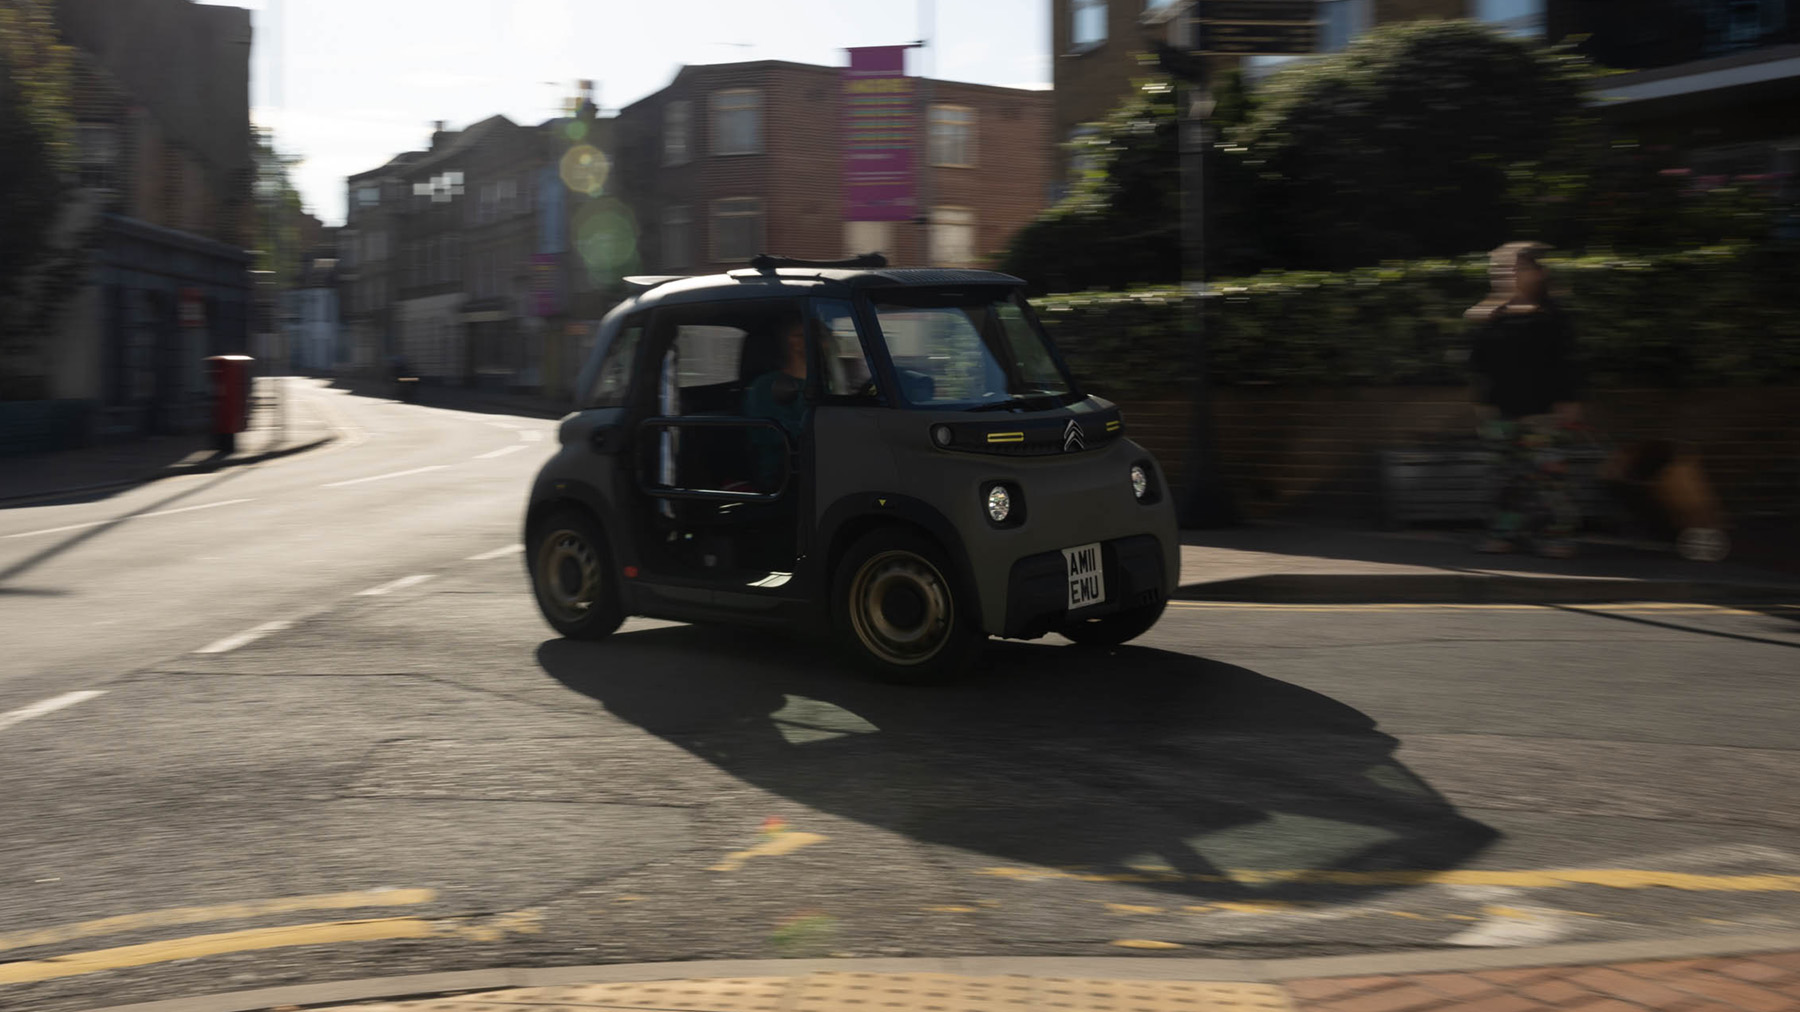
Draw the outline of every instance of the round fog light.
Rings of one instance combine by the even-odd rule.
[[[988,515],[994,523],[1004,523],[1010,515],[1011,507],[1011,499],[1008,490],[1003,486],[997,486],[990,489],[987,496],[986,505]]]
[[[953,437],[952,431],[947,425],[939,424],[932,428],[931,435],[934,442],[941,447],[947,447],[951,444]]]
[[[1130,479],[1135,498],[1142,501],[1148,490],[1148,477],[1144,468],[1139,465],[1133,465],[1130,469]]]

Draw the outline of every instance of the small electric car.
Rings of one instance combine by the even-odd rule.
[[[548,623],[564,636],[599,640],[630,616],[828,629],[876,675],[894,681],[939,682],[968,667],[988,636],[1031,639],[1054,631],[1079,644],[1119,644],[1146,632],[1161,616],[1180,569],[1177,523],[1162,471],[1149,453],[1126,437],[1119,408],[1082,392],[1027,303],[1019,278],[975,269],[890,269],[875,255],[830,263],[758,256],[748,268],[712,276],[631,278],[636,292],[604,318],[555,453],[535,479],[525,521],[526,562],[537,600]]]

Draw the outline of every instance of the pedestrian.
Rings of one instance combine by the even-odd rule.
[[[1542,259],[1549,247],[1531,241],[1503,244],[1490,255],[1491,293],[1465,315],[1477,327],[1470,360],[1483,438],[1497,454],[1496,496],[1486,538],[1478,547],[1485,553],[1511,552],[1528,545],[1547,557],[1566,558],[1574,555],[1572,537],[1581,518],[1566,486],[1567,449],[1581,423],[1580,376],[1572,321],[1550,292],[1549,273]]]

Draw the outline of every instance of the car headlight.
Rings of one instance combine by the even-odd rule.
[[[986,499],[986,507],[988,515],[991,521],[997,524],[1004,523],[1010,515],[1012,510],[1012,498],[1006,487],[1001,485],[996,485],[989,490]]]
[[[1142,502],[1149,490],[1149,478],[1143,466],[1139,465],[1132,465],[1129,473],[1132,490],[1136,499]]]

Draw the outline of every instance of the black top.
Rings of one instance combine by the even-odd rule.
[[[1550,412],[1556,403],[1578,400],[1581,382],[1572,328],[1566,314],[1548,301],[1532,312],[1501,310],[1477,333],[1470,361],[1481,402],[1495,407],[1503,417],[1511,419]]]

